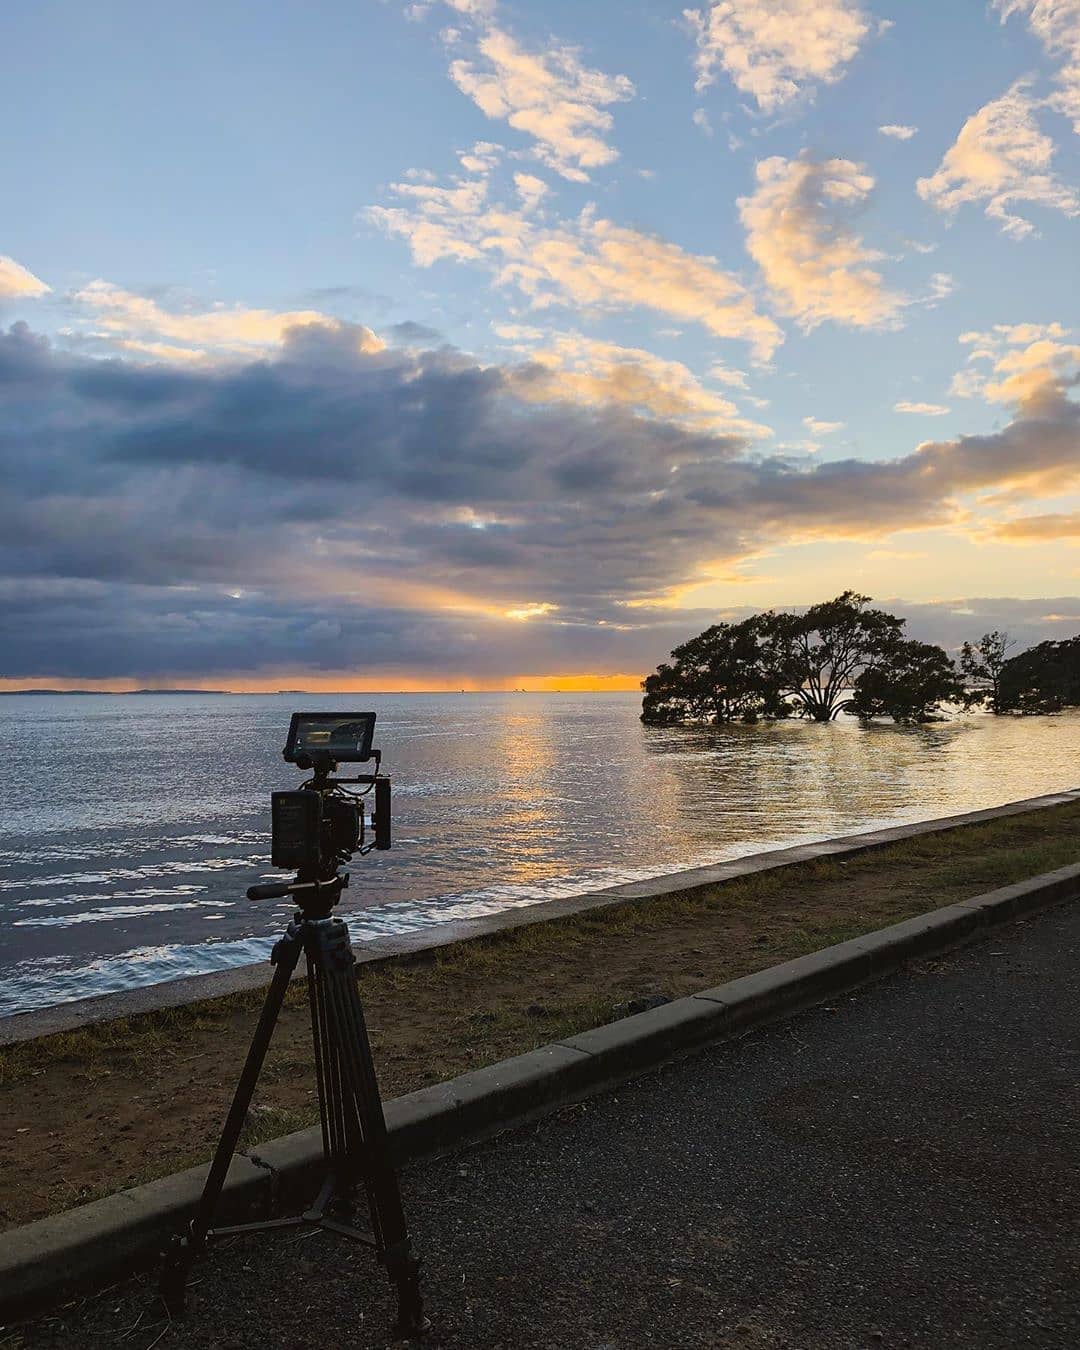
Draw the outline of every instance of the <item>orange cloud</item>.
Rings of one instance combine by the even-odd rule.
[[[128,350],[142,351],[170,360],[197,360],[207,355],[208,350],[220,353],[246,354],[258,349],[280,345],[289,329],[314,324],[339,327],[336,320],[314,310],[280,312],[237,306],[190,312],[166,310],[156,301],[98,279],[76,292],[73,298],[94,313],[96,323]],[[359,352],[381,351],[384,345],[369,329],[356,329]],[[182,357],[177,347],[161,348],[159,337],[190,345]]]
[[[634,84],[624,75],[611,76],[582,65],[571,48],[557,45],[543,53],[526,52],[510,34],[491,24],[478,41],[476,59],[457,59],[450,64],[451,79],[490,119],[504,121],[535,139],[537,158],[563,177],[576,182],[588,181],[588,170],[608,164],[618,159],[618,152],[605,138],[614,121],[606,106],[633,97]]]
[[[1045,514],[1025,517],[997,523],[991,531],[998,538],[1015,541],[1039,541],[1080,536],[1080,512]]]
[[[509,385],[518,396],[530,402],[565,401],[591,405],[612,405],[626,408],[637,414],[665,419],[694,430],[765,437],[772,429],[741,417],[736,405],[717,391],[706,388],[683,363],[663,359],[646,350],[593,340],[573,333],[555,333],[528,354],[529,364],[508,373]]]
[[[1035,408],[1042,403],[1059,399],[1067,386],[1080,380],[1080,344],[1060,341],[1070,336],[1070,330],[1057,323],[1042,325],[1024,323],[1015,325],[999,324],[985,332],[969,332],[961,335],[960,342],[972,347],[966,368],[954,375],[952,391],[962,397],[982,396],[989,402]],[[984,362],[991,363],[990,371],[986,370]]]
[[[776,155],[756,164],[757,189],[751,196],[738,199],[740,216],[747,233],[747,246],[780,310],[795,317],[805,332],[828,320],[855,327],[878,327],[894,323],[906,301],[903,296],[884,287],[881,273],[870,266],[885,256],[867,247],[847,222],[847,213],[864,205],[876,181],[859,165],[843,158],[817,162],[807,158],[790,161]]]
[[[715,336],[748,341],[758,360],[767,361],[784,338],[778,324],[757,310],[753,296],[735,276],[719,267],[714,257],[691,254],[665,240],[596,216],[590,208],[575,218],[546,223],[528,210],[489,203],[487,174],[456,179],[448,186],[399,182],[390,189],[405,205],[369,208],[368,217],[386,233],[405,239],[418,266],[429,266],[442,258],[485,263],[493,272],[496,285],[517,288],[537,310],[559,305],[608,311],[646,308],[679,320],[696,322]]]
[[[986,202],[985,215],[999,222],[1004,233],[1019,240],[1036,232],[1031,221],[1009,211],[1015,202],[1026,202],[1074,216],[1080,213],[1080,198],[1074,190],[1062,183],[1052,171],[1053,141],[1039,129],[1034,116],[1039,104],[1028,95],[1029,81],[1019,79],[1002,97],[987,104],[967,119],[934,175],[917,180],[917,193],[937,209],[951,215],[963,204]]]
[[[696,38],[696,89],[700,91],[715,81],[717,68],[723,69],[737,89],[753,97],[762,111],[772,114],[817,83],[832,84],[840,79],[845,66],[853,59],[870,29],[866,14],[854,0],[721,0],[701,10],[684,10]]]
[[[0,255],[0,298],[30,297],[35,298],[49,292],[51,288],[27,269],[7,255]]]

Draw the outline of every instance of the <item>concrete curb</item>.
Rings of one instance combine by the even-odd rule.
[[[358,962],[365,963],[424,953],[447,945],[634,900],[671,896],[777,868],[793,866],[820,858],[852,855],[877,850],[906,840],[1027,813],[1080,800],[1080,787],[958,814],[763,851],[704,866],[663,873],[647,879],[501,911],[494,914],[425,926],[405,933],[355,943]],[[256,964],[215,971],[0,1017],[0,1046],[92,1024],[225,995],[268,984],[273,970],[267,959]],[[354,923],[363,921],[363,910],[345,910],[342,915]]]
[[[387,1123],[399,1163],[480,1140],[571,1101],[580,1099],[653,1068],[671,1058],[784,1017],[897,970],[907,961],[979,939],[993,928],[1056,903],[1080,897],[1080,863],[961,902],[578,1035],[386,1103]],[[207,1168],[200,1166],[27,1225],[3,1235],[0,1257],[0,1320],[25,1317],[76,1293],[151,1264],[171,1233],[182,1227],[197,1200]],[[256,1155],[235,1160],[219,1214],[224,1222],[265,1214],[306,1196],[322,1168],[320,1132],[310,1128],[265,1144]]]

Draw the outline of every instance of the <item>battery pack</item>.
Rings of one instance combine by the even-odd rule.
[[[305,790],[284,790],[271,793],[272,841],[271,863],[276,867],[298,870],[318,864],[322,801],[319,793]]]

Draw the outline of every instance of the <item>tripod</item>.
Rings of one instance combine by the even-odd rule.
[[[174,1239],[161,1272],[159,1291],[169,1311],[182,1311],[188,1272],[211,1240],[240,1234],[300,1227],[317,1227],[372,1246],[398,1292],[397,1334],[414,1337],[427,1327],[419,1284],[419,1260],[413,1254],[386,1129],[355,972],[355,961],[345,923],[329,914],[348,878],[336,874],[333,879],[251,889],[267,892],[304,894],[298,912],[272,951],[274,974],[197,1209],[185,1235]],[[312,1033],[326,1178],[311,1207],[299,1215],[215,1228],[213,1219],[281,1007],[301,952],[306,956]],[[354,1223],[355,1195],[361,1185],[366,1195],[372,1230],[368,1233]]]

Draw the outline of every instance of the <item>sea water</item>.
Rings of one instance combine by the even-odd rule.
[[[269,792],[298,785],[303,775],[280,757],[291,711],[296,707],[375,708],[377,741],[394,784],[394,849],[354,861],[341,908],[356,941],[521,906],[772,848],[998,804],[1080,785],[1080,713],[1025,719],[973,715],[922,728],[792,722],[689,730],[643,727],[637,694],[447,694],[443,695],[0,695],[0,1015],[265,958],[292,907],[288,900],[253,905],[243,893],[254,880],[281,876],[269,867]]]

